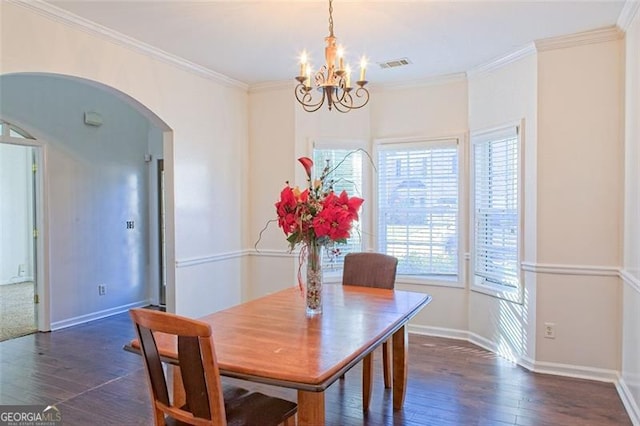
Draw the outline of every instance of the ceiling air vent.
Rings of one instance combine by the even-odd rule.
[[[383,62],[378,63],[381,69],[394,68],[404,66],[411,64],[411,61],[407,58],[400,58],[402,59],[391,60]]]

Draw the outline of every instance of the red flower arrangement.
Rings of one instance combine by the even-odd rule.
[[[353,222],[359,218],[358,212],[364,200],[358,197],[349,197],[345,190],[338,195],[335,194],[333,188],[334,181],[330,177],[333,170],[327,163],[319,179],[313,180],[312,175],[313,161],[307,157],[302,157],[298,159],[304,168],[308,179],[308,187],[303,192],[297,187],[293,188],[287,184],[281,192],[280,199],[275,205],[278,218],[278,224],[285,234],[292,250],[299,244],[304,244],[303,250],[312,245],[325,245],[332,242],[339,243],[345,243],[350,234]]]

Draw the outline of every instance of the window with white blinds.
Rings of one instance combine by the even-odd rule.
[[[511,128],[472,137],[472,157],[473,171],[472,175],[473,197],[473,264],[474,284],[511,289],[517,289],[520,283],[519,262],[520,227],[519,206],[519,180],[520,176],[518,127]]]
[[[320,145],[313,149],[314,177],[319,178],[326,164],[335,169],[329,177],[334,180],[334,190],[338,195],[345,189],[349,196],[357,196],[364,199],[362,192],[363,182],[363,152],[352,149],[334,149]],[[351,252],[362,252],[361,221],[354,221],[350,237],[345,244],[336,244],[327,247],[323,257],[323,267],[326,272],[341,271],[344,261],[344,256]],[[361,219],[363,207],[360,212]]]
[[[377,174],[378,188],[378,251],[399,258],[397,274],[419,278],[450,281],[458,279],[460,269],[458,248],[459,238],[459,150],[457,140],[381,144],[378,148]]]

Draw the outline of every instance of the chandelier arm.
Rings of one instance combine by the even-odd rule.
[[[362,87],[359,87],[355,92],[355,94],[357,98],[361,98],[363,99],[363,103],[359,105],[353,106],[353,105],[349,107],[350,111],[352,109],[359,109],[363,107],[368,104],[369,98],[369,92],[366,88]],[[351,99],[351,94],[349,94],[349,95]]]
[[[339,102],[335,102],[334,105],[336,109],[337,110],[342,113],[346,113],[353,109],[353,100],[351,96],[348,92],[345,91],[342,96]]]
[[[296,99],[302,106],[305,111],[310,112],[315,112],[324,104],[325,98],[324,91],[321,98],[317,103],[312,103],[313,97],[310,90],[307,90],[306,86],[302,83],[299,83],[294,89]]]

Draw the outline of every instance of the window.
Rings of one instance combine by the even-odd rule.
[[[519,258],[520,236],[520,149],[517,126],[472,136],[472,182],[473,246],[472,261],[473,285],[498,296],[505,296],[509,293],[517,293],[520,285]]]
[[[457,139],[431,141],[390,143],[383,143],[378,146],[377,176],[378,180],[378,251],[398,258],[398,274],[422,279],[452,281],[457,281],[460,274],[459,249],[459,148]]]
[[[338,194],[345,190],[349,195],[364,198],[363,193],[363,159],[364,153],[356,148],[351,149],[342,147],[335,148],[330,144],[315,143],[313,152],[314,170],[315,178],[319,177],[327,164],[336,170],[331,175],[334,181],[334,191]],[[350,237],[346,244],[337,244],[327,247],[323,259],[324,270],[329,273],[333,271],[341,271],[344,261],[344,255],[351,252],[362,252],[361,220],[354,222]],[[360,213],[360,219],[362,219],[363,207]]]

